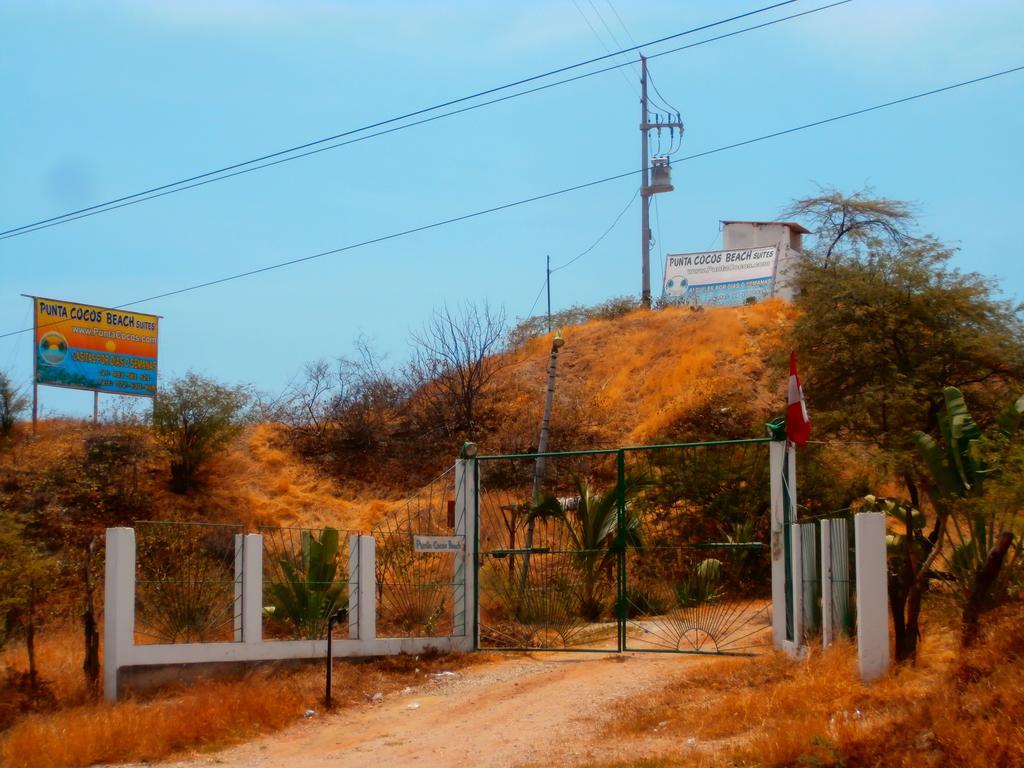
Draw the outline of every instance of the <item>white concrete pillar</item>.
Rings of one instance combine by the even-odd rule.
[[[376,542],[372,535],[354,535],[349,537],[349,638],[364,641],[376,640],[376,575],[375,570]]]
[[[831,541],[832,519],[824,519],[820,527],[821,599],[821,632],[822,646],[826,648],[832,644],[833,634],[833,618],[832,597],[833,593]]]
[[[135,532],[132,528],[119,527],[106,529],[104,605],[104,638],[103,647],[104,669],[104,696],[107,701],[116,701],[118,696],[118,669],[127,664],[134,641],[136,568]]]
[[[854,520],[858,650],[859,668],[862,680],[869,682],[885,675],[889,667],[889,640],[885,516],[881,513],[856,513]]]
[[[242,575],[241,584],[241,605],[239,610],[241,617],[241,637],[236,636],[236,639],[248,644],[258,644],[262,641],[263,597],[263,536],[258,534],[248,534],[243,537]]]
[[[476,575],[475,562],[478,498],[475,459],[458,459],[455,466],[455,535],[461,537],[463,542],[462,550],[455,554],[453,566],[454,599],[452,636],[463,638],[462,650],[469,651],[475,649],[476,603]]]
[[[773,642],[775,647],[797,658],[803,654],[803,645],[801,544],[799,527],[796,523],[796,451],[785,441],[776,441],[769,444],[770,458],[771,553],[772,559],[772,612]],[[788,581],[791,585],[793,633],[791,638],[787,628],[787,579],[785,555],[785,544],[788,537],[790,545],[791,559]],[[787,505],[789,509],[789,524],[786,520]]]

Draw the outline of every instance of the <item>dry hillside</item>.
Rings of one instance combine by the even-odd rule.
[[[567,342],[560,353],[551,445],[553,449],[589,448],[662,441],[762,435],[763,422],[783,409],[784,332],[794,310],[780,303],[771,302],[737,309],[636,311],[614,320],[597,320],[562,329]],[[187,497],[168,492],[166,463],[144,427],[109,424],[94,428],[89,422],[43,421],[38,440],[27,439],[24,424],[14,445],[0,453],[0,497],[20,508],[24,503],[96,509],[95,522],[105,524],[141,519],[191,519],[259,525],[332,525],[352,529],[366,529],[419,485],[400,476],[373,483],[357,478],[339,479],[315,468],[291,452],[280,425],[265,424],[252,427],[213,463],[202,491]],[[495,428],[480,439],[482,452],[535,451],[544,398],[550,340],[541,336],[503,355],[489,407]],[[125,434],[136,448],[130,461],[96,465],[89,452],[91,439]],[[421,476],[428,476],[446,466],[455,455],[455,446],[438,445]]]
[[[694,311],[681,306],[654,312],[639,310],[613,320],[596,320],[562,329],[567,344],[560,351],[553,428],[555,448],[570,449],[720,437],[762,436],[764,421],[784,409],[785,332],[795,310],[776,301],[741,308]],[[481,442],[485,452],[533,449],[542,412],[550,337],[536,338],[507,355],[499,380],[508,395],[501,400],[501,430]]]

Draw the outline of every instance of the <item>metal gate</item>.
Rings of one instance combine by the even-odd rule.
[[[632,651],[743,654],[772,644],[769,608],[771,593],[769,460],[767,439],[634,447],[592,451],[479,457],[476,462],[478,483],[478,636],[480,648],[498,650]]]

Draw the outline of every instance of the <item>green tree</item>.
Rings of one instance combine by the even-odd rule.
[[[4,585],[0,593],[0,647],[18,637],[24,638],[28,659],[30,684],[34,689],[38,682],[37,661],[35,651],[35,638],[45,597],[54,586],[57,569],[57,563],[54,557],[35,542],[16,513],[5,505],[0,504],[0,563],[0,584]]]
[[[791,274],[801,312],[792,333],[808,386],[807,395],[818,433],[876,444],[907,484],[913,506],[920,506],[911,472],[914,430],[936,431],[943,404],[942,389],[950,385],[968,391],[979,423],[989,423],[1024,382],[1024,323],[1018,308],[999,298],[995,281],[977,274],[960,272],[949,264],[954,251],[931,237],[910,236],[914,221],[905,203],[871,198],[864,192],[846,197],[834,192],[794,203],[790,213],[799,213],[818,226],[817,239]]]
[[[249,398],[246,388],[224,386],[192,372],[161,388],[155,400],[153,412],[153,426],[157,439],[170,459],[171,489],[177,493],[188,493],[196,486],[200,472],[210,459],[239,433],[243,423],[243,412]]]
[[[0,438],[5,438],[10,435],[18,417],[29,407],[29,401],[14,386],[7,374],[0,370]]]

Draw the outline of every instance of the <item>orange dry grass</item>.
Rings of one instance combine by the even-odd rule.
[[[86,701],[91,694],[82,669],[84,642],[81,630],[71,625],[50,625],[40,629],[36,637],[35,647],[37,667],[40,678],[48,687],[56,699],[64,704]],[[12,641],[0,653],[0,673],[10,670],[18,672],[28,672],[27,654],[24,642]]]
[[[248,679],[241,683],[211,683],[199,684],[173,698],[148,702],[128,701],[115,705],[91,704],[47,715],[30,716],[14,727],[0,744],[0,754],[5,765],[25,768],[91,765],[98,762],[153,760],[184,749],[213,746],[285,725],[301,715],[303,701],[314,699],[308,685],[296,684],[299,678]]]
[[[607,425],[606,441],[617,443],[636,443],[664,437],[675,420],[705,403],[713,394],[740,390],[757,408],[769,410],[781,401],[784,379],[773,366],[784,352],[784,333],[795,312],[790,305],[771,301],[736,309],[709,309],[695,313],[687,308],[668,308],[655,313],[640,310],[612,321],[596,320],[562,330],[567,340],[559,355],[558,382],[559,396],[583,401],[592,423]],[[539,413],[529,423],[538,422],[550,343],[549,337],[540,337],[512,353],[512,365],[502,377],[519,381],[538,395],[516,402],[517,407],[531,407]]]
[[[185,497],[169,492],[167,459],[160,452],[147,428],[128,428],[147,450],[138,474],[139,492],[146,500],[146,518],[165,520],[194,519],[206,521],[240,523],[250,528],[265,525],[320,527],[327,525],[352,530],[367,530],[399,501],[377,498],[373,488],[341,484],[310,467],[286,448],[278,425],[262,424],[253,427],[212,462],[200,493]],[[15,440],[10,450],[0,452],[0,473],[9,472],[15,477],[46,476],[47,472],[66,472],[82,457],[87,436],[123,432],[127,428],[68,420],[46,420],[40,423],[38,440]]]
[[[297,722],[308,707],[320,711],[324,677],[320,666],[298,669],[261,669],[235,681],[203,682],[147,700],[128,700],[115,704],[95,703],[74,707],[50,714],[30,716],[18,723],[0,741],[0,764],[13,768],[69,768],[97,763],[156,760],[186,751],[214,749]],[[479,660],[483,657],[420,657],[393,657],[365,663],[336,663],[333,674],[336,706],[353,706],[378,691],[385,693],[422,682],[431,670],[457,668]]]
[[[721,660],[652,695],[647,701],[626,705],[623,730],[635,735],[661,731],[681,740],[696,739],[696,748],[679,765],[837,766],[844,765],[917,766],[921,765],[994,766],[1024,766],[1024,688],[1018,674],[1024,650],[1024,614],[1018,604],[991,619],[985,644],[961,656],[953,632],[934,626],[926,637],[917,666],[900,669],[877,683],[865,686],[857,676],[855,647],[845,641],[801,664],[779,655],[748,660]]]

